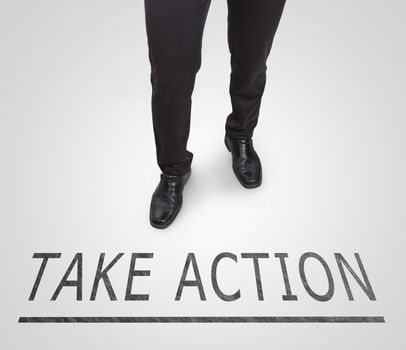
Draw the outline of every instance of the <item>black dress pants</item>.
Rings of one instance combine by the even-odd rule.
[[[202,38],[207,15],[211,0],[144,0],[147,38],[151,70],[150,79],[152,87],[151,105],[157,162],[162,172],[173,175],[182,175],[191,168],[193,153],[186,149],[190,130],[191,98],[197,73],[201,65]],[[225,119],[225,134],[232,139],[251,138],[258,121],[260,105],[266,82],[266,63],[286,0],[228,0],[228,40],[231,69],[229,91],[231,99],[232,111]]]

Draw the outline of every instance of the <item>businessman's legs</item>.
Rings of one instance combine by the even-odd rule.
[[[179,212],[183,202],[183,190],[191,175],[191,166],[193,153],[187,150],[187,143],[190,129],[191,99],[196,75],[201,65],[201,49],[203,32],[208,11],[210,4],[210,0],[144,0],[145,13],[151,71],[152,96],[151,102],[157,161],[162,172],[160,180],[151,198],[150,213],[150,224],[157,228],[165,228],[171,224]]]
[[[157,162],[162,172],[172,175],[182,175],[190,169],[194,154],[186,149],[190,130],[191,96],[194,88],[195,78],[201,64],[201,49],[203,32],[208,11],[210,4],[210,0],[146,0],[144,1],[151,73],[152,95],[151,102]]]
[[[260,186],[262,182],[262,169],[260,159],[254,148],[252,138],[254,130],[257,124],[262,96],[265,88],[267,67],[266,63],[281,16],[284,8],[285,0],[228,0],[228,41],[231,58],[231,69],[229,90],[232,106],[232,112],[228,115],[225,125],[225,145],[232,155],[232,168],[239,182],[246,188],[254,188]]]
[[[257,124],[262,96],[265,88],[267,67],[266,63],[283,10],[285,4],[285,0],[228,0],[228,41],[231,58],[231,69],[229,90],[232,106],[232,111],[226,119],[225,132],[231,139],[250,139]]]
[[[196,76],[201,64],[202,38],[210,0],[144,0],[146,24],[151,70],[152,97],[151,102],[157,161],[162,171],[161,180],[152,196],[150,212],[150,220],[152,225],[159,228],[167,227],[175,218],[182,204],[182,191],[190,176],[193,154],[186,148],[190,129],[191,99]],[[284,6],[285,0],[228,0],[228,40],[231,57],[230,94],[232,105],[232,113],[227,117],[225,126],[227,147],[233,155],[233,169],[241,183],[247,188],[258,187],[261,181],[261,169],[259,159],[253,147],[251,138],[258,119],[260,105],[266,78],[266,63]]]

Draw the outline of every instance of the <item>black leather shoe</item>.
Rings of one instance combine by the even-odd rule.
[[[175,219],[181,208],[183,200],[183,190],[191,175],[191,168],[188,172],[179,176],[162,173],[159,184],[157,186],[151,198],[150,213],[150,222],[153,227],[162,229],[168,227]]]
[[[254,188],[260,186],[262,181],[262,169],[260,160],[253,146],[252,139],[246,140],[243,139],[239,140],[232,140],[226,135],[224,141],[227,148],[232,154],[232,167],[235,174],[240,183],[246,188]]]

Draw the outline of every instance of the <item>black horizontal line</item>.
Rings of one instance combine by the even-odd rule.
[[[20,317],[18,322],[21,323],[385,323],[384,316],[186,316],[150,316],[146,317],[142,316],[133,317],[129,316],[114,317],[79,317],[60,316],[56,317]]]

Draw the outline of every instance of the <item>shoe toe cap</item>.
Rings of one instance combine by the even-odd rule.
[[[260,162],[256,159],[250,161],[235,167],[234,171],[235,171],[236,175],[242,184],[248,187],[254,187],[258,186],[261,182],[261,175],[262,171]]]
[[[161,197],[162,196],[157,196],[152,199],[151,203],[150,212],[150,222],[153,226],[158,227],[165,227],[169,225],[172,221],[176,215],[180,208],[181,200],[175,200],[171,198]]]

